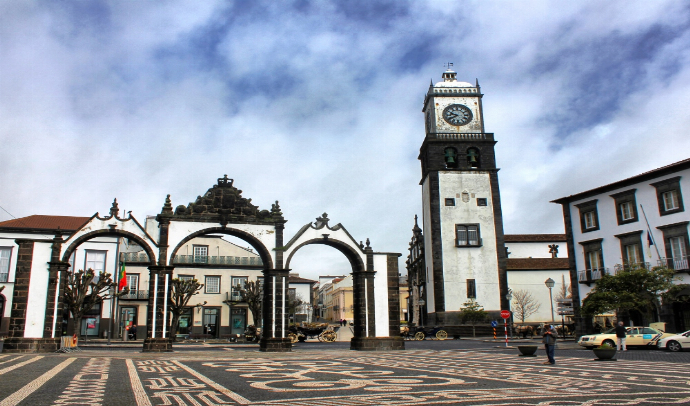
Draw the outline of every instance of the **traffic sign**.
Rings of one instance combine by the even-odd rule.
[[[491,324],[492,327],[495,328],[498,326],[498,322],[496,321],[492,321]]]
[[[511,312],[507,310],[502,310],[501,312],[501,316],[503,319],[507,319],[510,318],[511,314]]]

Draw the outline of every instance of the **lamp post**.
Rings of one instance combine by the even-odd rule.
[[[420,299],[418,302],[419,306],[419,326],[423,326],[424,324],[423,310],[424,306],[426,303],[424,299]]]
[[[554,315],[553,305],[552,294],[552,289],[555,285],[555,281],[550,278],[548,278],[545,282],[546,287],[550,290],[549,291],[551,310],[552,322],[556,321],[555,320]]]
[[[511,336],[514,336],[513,313],[512,315],[511,305],[512,297],[513,299],[512,293],[512,289],[508,289],[508,292],[505,297],[507,299],[508,303],[508,309],[511,313],[510,318],[510,325]]]

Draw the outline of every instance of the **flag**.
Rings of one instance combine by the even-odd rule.
[[[650,231],[648,229],[647,237],[648,255],[650,259],[652,256],[651,246],[654,245],[653,240],[652,240]]]
[[[118,291],[120,291],[127,285],[126,276],[125,266],[125,262],[123,261],[120,268],[119,277]]]

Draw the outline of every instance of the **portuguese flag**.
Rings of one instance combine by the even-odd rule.
[[[127,284],[125,266],[125,262],[123,261],[119,272],[119,276],[118,291],[121,291]]]

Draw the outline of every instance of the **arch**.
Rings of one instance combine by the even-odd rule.
[[[285,265],[285,269],[290,269],[289,266],[291,260],[295,253],[301,248],[307,245],[317,245],[315,244],[326,245],[332,247],[344,254],[350,263],[354,272],[360,272],[365,270],[365,266],[359,253],[352,249],[352,247],[338,240],[334,240],[329,238],[322,238],[320,239],[310,239],[300,244],[291,251],[286,260]]]
[[[256,248],[264,266],[264,269],[273,269],[273,262],[269,251],[261,241],[248,232],[228,227],[211,227],[194,232],[188,235],[179,242],[172,251],[169,257],[171,263],[172,263],[178,250],[185,244],[192,239],[203,235],[216,234],[221,234],[230,235],[241,239],[247,242],[255,248]]]
[[[65,251],[62,258],[62,262],[69,263],[69,258],[77,247],[83,243],[94,238],[109,236],[119,236],[127,238],[137,242],[146,252],[149,258],[150,265],[155,266],[156,264],[156,255],[147,242],[146,242],[140,237],[133,233],[115,228],[110,229],[101,229],[90,232],[79,237],[71,243]]]

